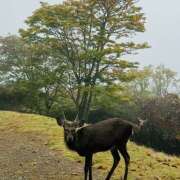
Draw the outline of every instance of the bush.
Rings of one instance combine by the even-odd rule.
[[[146,145],[165,152],[173,154],[180,154],[180,104],[180,100],[178,96],[174,94],[169,94],[164,97],[154,98],[146,100],[142,106],[141,107],[141,112],[142,116],[147,118],[149,122],[147,123],[145,127],[140,133],[136,134],[134,139],[135,141]]]

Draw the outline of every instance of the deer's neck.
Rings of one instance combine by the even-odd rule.
[[[76,151],[77,147],[76,149],[76,141],[74,136],[74,139],[70,141],[69,139],[68,141],[65,137],[64,139],[67,147],[71,150]]]
[[[73,141],[67,141],[65,138],[65,143],[67,147],[71,150],[76,152],[81,156],[85,156],[86,155],[86,151],[84,151],[82,147],[78,145],[78,140],[77,136],[75,136]]]
[[[70,142],[66,141],[66,143],[67,147],[71,150],[76,151],[75,143]]]

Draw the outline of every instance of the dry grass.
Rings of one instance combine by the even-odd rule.
[[[131,157],[131,163],[129,171],[129,180],[176,180],[180,179],[180,157],[170,156],[163,153],[153,151],[153,150],[142,146],[138,146],[130,141],[128,144],[128,150]],[[54,150],[59,151],[65,156],[75,161],[79,162],[83,162],[83,159],[79,157],[76,153],[69,151],[65,146],[63,140],[63,129],[58,126],[54,120],[54,119],[42,116],[37,115],[17,113],[15,112],[0,111],[0,130],[15,130],[19,132],[34,132],[42,134],[47,140],[48,147]],[[99,153],[94,156],[94,162],[93,166],[103,171],[101,172],[106,174],[110,168],[112,164],[112,158],[109,152],[105,153]],[[124,162],[122,159],[120,165],[117,169],[113,179],[119,179],[119,174],[122,174],[124,169]]]

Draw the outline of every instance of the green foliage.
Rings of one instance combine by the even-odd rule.
[[[7,37],[1,38],[0,57],[0,72],[3,74],[1,82],[5,84],[9,84],[14,87],[17,91],[22,93],[25,97],[26,101],[25,105],[34,112],[42,114],[50,114],[52,107],[56,102],[57,96],[68,96],[62,94],[66,94],[61,91],[60,85],[58,81],[60,78],[63,82],[62,74],[63,76],[63,66],[57,66],[56,59],[51,55],[52,51],[49,50],[47,45],[40,43],[32,44],[26,43],[20,38],[16,36],[9,36]]]
[[[123,55],[133,53],[134,51],[148,47],[147,43],[138,44],[127,40],[130,37],[138,32],[144,32],[145,17],[140,8],[136,6],[136,2],[132,0],[128,1],[112,1],[108,0],[104,1],[91,0],[81,1],[74,1],[70,0],[63,3],[64,4],[54,5],[42,4],[41,8],[35,11],[33,15],[26,20],[28,27],[26,30],[20,30],[22,38],[27,42],[32,44],[42,42],[50,47],[53,51],[54,56],[58,59],[57,66],[60,67],[63,65],[65,69],[63,78],[67,81],[60,81],[65,90],[73,101],[81,119],[87,119],[92,99],[95,86],[100,83],[113,83],[116,81],[122,82],[131,80],[135,77],[128,73],[129,69],[136,67],[136,63],[130,63],[121,59]]]
[[[25,107],[23,103],[24,102],[24,98],[23,98],[25,94],[24,94],[21,92],[16,91],[16,89],[12,86],[8,85],[4,86],[5,85],[0,85],[0,108],[1,110],[5,110],[9,109],[19,111],[17,110],[22,111]]]

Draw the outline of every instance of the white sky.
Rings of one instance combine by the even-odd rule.
[[[143,7],[143,11],[146,15],[147,19],[146,29],[147,31],[143,34],[139,34],[136,39],[141,42],[147,41],[152,47],[151,49],[147,49],[139,52],[139,54],[135,56],[131,56],[131,59],[139,62],[143,65],[147,65],[151,64],[154,65],[165,64],[165,66],[170,68],[180,73],[180,44],[179,46],[180,40],[180,0],[173,0],[169,1],[159,0],[140,0],[139,4]],[[0,0],[0,36],[7,35],[9,33],[13,34],[17,33],[19,28],[24,28],[24,21],[28,16],[32,15],[32,12],[39,7],[39,0]],[[55,3],[59,3],[63,0],[41,0],[44,2]]]

